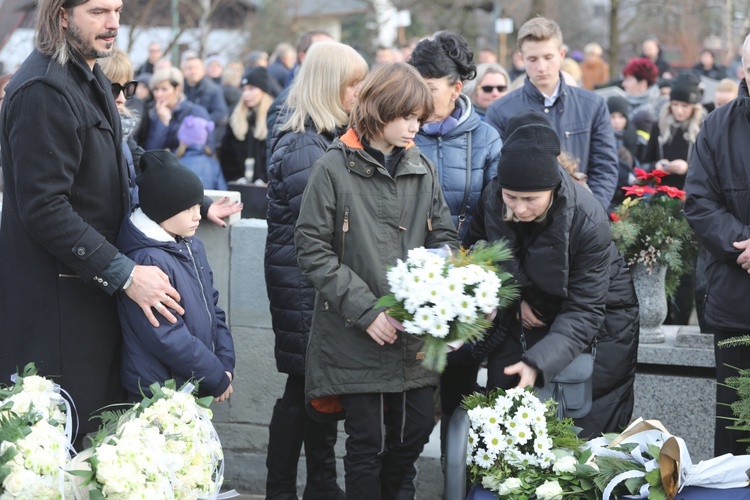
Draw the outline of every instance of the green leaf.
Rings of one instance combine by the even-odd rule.
[[[643,477],[636,477],[634,478],[629,478],[624,481],[624,484],[628,491],[633,495],[638,493],[645,482]]]
[[[661,485],[651,486],[649,490],[649,494],[648,499],[651,500],[666,500],[667,496],[665,491]]]
[[[648,445],[648,451],[652,458],[658,459],[660,455],[661,447],[650,443]]]
[[[662,484],[660,468],[656,468],[651,471],[646,473],[645,480],[652,486],[657,486],[661,487]]]

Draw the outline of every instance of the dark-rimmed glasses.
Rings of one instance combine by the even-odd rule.
[[[493,89],[497,89],[497,91],[502,93],[503,92],[507,90],[507,85],[500,85],[494,86],[488,85],[484,85],[479,88],[481,88],[483,92],[488,93],[492,92]]]
[[[123,92],[126,99],[132,98],[135,94],[135,92],[139,82],[135,81],[129,81],[123,85],[116,83],[111,83],[111,90],[114,98],[117,99],[120,93]]]

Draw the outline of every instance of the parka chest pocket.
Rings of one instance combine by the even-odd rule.
[[[320,300],[317,306],[313,320],[312,335],[318,336],[315,349],[319,349],[317,355],[322,363],[329,366],[351,370],[372,370],[380,367],[382,347],[377,345],[366,332],[352,326],[339,314],[335,310],[330,302],[326,300]]]

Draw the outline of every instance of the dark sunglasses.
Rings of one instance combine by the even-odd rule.
[[[494,86],[486,85],[479,88],[481,88],[483,92],[488,93],[492,92],[493,88],[498,90],[498,92],[502,92],[506,91],[507,87],[507,85],[500,85]]]
[[[111,83],[111,89],[113,96],[116,100],[120,93],[123,92],[126,99],[132,98],[135,94],[135,92],[139,82],[135,81],[129,81],[123,85],[116,83]]]

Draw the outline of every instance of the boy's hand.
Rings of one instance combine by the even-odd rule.
[[[214,399],[215,402],[222,402],[228,400],[233,391],[232,385],[230,384],[226,391],[220,396]]]
[[[222,402],[228,400],[230,395],[233,393],[233,389],[231,383],[233,379],[233,377],[231,373],[227,371],[225,371],[226,374],[230,381],[230,384],[225,392],[220,396],[215,398],[214,401],[217,402]]]
[[[385,312],[381,312],[366,329],[366,331],[373,340],[382,346],[386,343],[393,344],[397,338],[397,334],[396,330],[387,319]]]
[[[135,265],[132,284],[123,292],[140,306],[152,326],[159,327],[159,322],[152,311],[152,307],[171,323],[176,323],[177,319],[169,309],[180,315],[184,314],[184,309],[179,305],[180,295],[169,283],[169,278],[162,270],[155,266]]]

